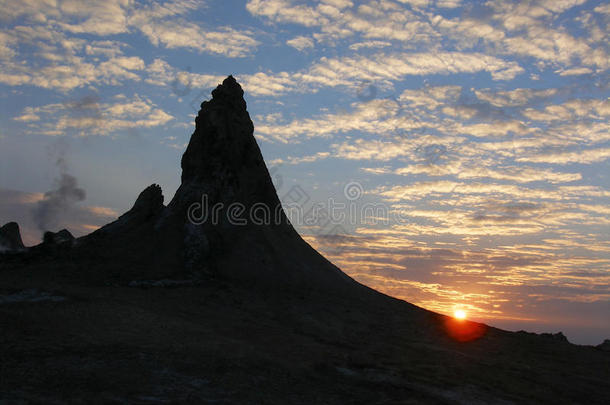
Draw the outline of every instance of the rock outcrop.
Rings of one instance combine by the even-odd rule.
[[[66,229],[64,229],[57,232],[53,232],[49,231],[45,232],[43,236],[43,245],[49,246],[54,245],[68,245],[72,243],[75,239],[73,235]]]
[[[16,222],[9,222],[0,228],[0,252],[5,251],[18,251],[24,249],[25,247],[22,241],[19,226]]]
[[[154,221],[161,213],[165,208],[164,203],[164,197],[160,186],[156,184],[152,184],[141,192],[131,209],[127,212],[119,217],[116,221],[101,228],[101,232],[106,233],[110,232],[119,233],[129,232],[130,229],[150,221]]]
[[[140,193],[132,209],[125,214],[126,217],[139,218],[142,220],[146,220],[156,216],[164,209],[164,197],[160,186],[156,184],[153,184]]]

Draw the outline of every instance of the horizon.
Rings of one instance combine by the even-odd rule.
[[[440,313],[467,312],[468,319],[511,330],[554,333],[562,331],[573,344],[596,344],[610,338],[609,141],[608,28],[610,6],[599,1],[465,2],[457,0],[372,1],[359,4],[344,0],[329,0],[313,3],[279,0],[251,0],[239,7],[208,1],[137,2],[118,0],[77,5],[65,0],[55,7],[30,1],[3,5],[7,15],[0,17],[0,82],[2,106],[0,137],[0,224],[18,221],[26,246],[40,242],[43,231],[66,228],[78,236],[90,233],[130,209],[139,193],[151,184],[160,184],[167,204],[180,184],[180,157],[186,148],[200,103],[211,98],[211,91],[231,73],[242,86],[256,137],[282,204],[298,208],[288,215],[303,238],[353,279],[387,294]],[[311,222],[306,214],[320,209]]]

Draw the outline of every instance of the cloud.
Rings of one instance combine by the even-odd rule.
[[[481,162],[474,160],[467,166],[459,161],[453,161],[445,165],[430,165],[420,164],[403,167],[395,170],[394,173],[401,175],[424,174],[431,176],[453,176],[458,179],[480,179],[485,178],[497,180],[513,181],[519,183],[527,183],[539,181],[552,183],[554,184],[572,182],[582,179],[581,173],[571,173],[559,172],[548,169],[529,167],[506,166],[488,167],[481,165]]]
[[[308,73],[322,76],[317,82],[335,81],[338,85],[361,80],[366,80],[383,82],[399,80],[408,75],[425,75],[438,74],[471,73],[485,71],[489,72],[494,80],[508,80],[513,78],[524,70],[516,63],[505,61],[492,56],[474,53],[446,52],[433,52],[428,53],[407,53],[379,54],[369,57],[360,56],[354,57],[345,57],[338,59],[330,59],[323,57],[320,62],[311,67]]]
[[[330,156],[330,152],[318,152],[313,155],[304,156],[300,157],[288,157],[281,159],[277,159],[270,162],[270,165],[287,164],[296,165],[304,163],[311,163],[321,159],[325,159]]]
[[[38,111],[32,107],[27,107],[23,110],[22,115],[12,118],[16,121],[26,122],[30,122],[39,121],[41,116],[37,115]]]
[[[129,6],[129,0],[116,0],[112,1],[95,1],[82,4],[70,1],[61,1],[61,11],[63,15],[69,17],[68,21],[72,20],[73,22],[59,22],[59,26],[65,30],[74,33],[82,33],[93,34],[103,36],[127,32],[127,9]]]
[[[159,108],[149,100],[136,94],[130,101],[122,97],[116,97],[110,102],[102,102],[97,95],[90,95],[74,100],[69,100],[64,103],[49,104],[37,107],[26,107],[21,115],[14,119],[21,121],[28,122],[30,132],[46,135],[74,135],[78,136],[101,135],[108,135],[125,130],[136,130],[140,128],[147,128],[165,125],[175,118]]]
[[[558,71],[560,76],[569,76],[580,75],[589,74],[594,73],[592,72],[594,71],[589,68],[583,67],[575,67],[577,68],[572,68]]]
[[[196,51],[233,57],[243,57],[251,54],[259,44],[251,31],[224,27],[208,28],[185,19],[186,14],[201,7],[199,3],[189,0],[181,0],[146,5],[125,0],[93,1],[82,4],[66,0],[55,2],[38,2],[27,0],[16,5],[3,5],[7,11],[2,18],[13,26],[0,29],[0,83],[12,86],[30,85],[65,92],[90,85],[119,85],[126,81],[139,81],[146,63],[138,56],[123,56],[123,50],[127,45],[118,41],[82,39],[79,35],[90,35],[102,37],[133,32],[134,28],[141,31],[154,45],[170,48],[190,48]],[[20,25],[25,18],[26,24]]]
[[[473,39],[479,35],[477,28],[484,25],[494,33],[490,38],[494,45],[501,53],[533,57],[545,62],[568,67],[579,61],[586,66],[596,66],[605,70],[609,65],[608,56],[601,46],[592,48],[585,38],[575,36],[569,33],[567,29],[555,28],[552,23],[560,14],[573,7],[583,3],[585,1],[551,2],[514,2],[492,1],[487,6],[491,12],[488,17],[478,18],[473,14],[474,18],[466,18],[459,21],[452,21],[452,28],[464,35],[472,35]]]
[[[529,127],[518,121],[496,121],[498,122],[484,123],[480,123],[469,125],[456,124],[451,128],[457,133],[462,134],[466,134],[477,137],[488,137],[492,138],[505,136],[510,133],[521,134],[527,134],[536,132],[536,128]]]
[[[596,13],[605,14],[610,14],[610,5],[606,4],[602,4],[594,8],[594,10]]]
[[[90,206],[86,208],[89,212],[100,217],[107,218],[115,218],[119,216],[119,213],[115,210],[109,207],[97,206]]]
[[[531,162],[557,164],[568,164],[573,163],[588,164],[602,162],[610,158],[610,148],[601,148],[597,149],[582,150],[567,152],[561,152],[541,154],[517,158],[516,160],[520,162]]]
[[[393,45],[390,43],[391,42],[374,40],[375,41],[365,41],[352,44],[348,48],[355,51],[357,51],[364,48],[380,48],[387,47]]]
[[[81,39],[68,37],[65,33],[47,27],[37,26],[31,27],[19,26],[5,32],[12,51],[10,58],[0,61],[1,70],[0,77],[0,82],[11,86],[28,85],[67,92],[73,89],[90,85],[99,85],[104,84],[117,85],[126,80],[138,82],[140,79],[139,73],[145,68],[145,62],[138,56],[123,56],[120,43],[108,41],[93,41],[89,44]],[[26,62],[25,58],[31,48],[36,49],[38,57],[36,63]],[[99,56],[106,56],[105,60],[99,60]]]
[[[251,14],[277,24],[296,24],[320,31],[312,35],[319,41],[334,45],[347,38],[358,37],[365,39],[361,44],[372,44],[376,41],[395,41],[394,45],[408,48],[423,44],[439,49],[448,49],[452,43],[459,50],[483,49],[482,53],[533,57],[545,63],[560,64],[564,72],[578,72],[572,65],[578,61],[585,65],[578,68],[583,69],[593,66],[603,69],[609,68],[608,56],[603,47],[593,46],[584,38],[573,35],[566,29],[551,27],[558,15],[583,2],[561,2],[554,4],[547,2],[507,2],[493,1],[483,5],[466,5],[458,18],[446,18],[440,9],[461,7],[461,1],[402,1],[410,6],[403,7],[394,3],[373,1],[360,3],[355,6],[350,2],[340,6],[321,3],[315,6],[305,5],[286,0],[253,0],[248,2],[247,9]],[[589,36],[601,43],[606,42],[603,34]],[[417,10],[426,9],[426,13],[414,13],[413,8]],[[603,14],[604,8],[600,6],[595,10]],[[515,77],[512,71],[506,74],[507,78]],[[353,49],[361,49],[357,44]]]
[[[148,75],[145,81],[148,83],[160,86],[171,87],[172,92],[176,95],[182,97],[192,93],[201,97],[207,97],[212,89],[223,81],[226,75],[205,74],[192,72],[191,70],[182,70],[174,67],[162,59],[155,59],[146,70]],[[246,94],[256,96],[277,96],[290,92],[298,91],[299,83],[294,81],[290,74],[284,72],[277,74],[269,74],[262,72],[251,74],[236,74],[234,75],[240,82]]]
[[[431,195],[436,196],[441,196],[445,194],[462,195],[478,194],[488,196],[488,198],[495,196],[513,196],[519,198],[559,200],[563,198],[568,199],[576,199],[588,195],[592,196],[597,195],[610,195],[598,187],[574,187],[564,186],[554,189],[528,188],[511,184],[488,183],[478,182],[458,182],[450,180],[438,180],[436,181],[427,181],[417,182],[412,184],[388,187],[382,187],[377,190],[380,195],[392,201],[399,201],[402,199],[421,199]]]
[[[412,75],[422,76],[436,74],[475,73],[485,71],[489,72],[494,80],[508,80],[524,70],[514,62],[507,62],[497,58],[479,54],[470,54],[455,52],[432,52],[430,53],[379,53],[375,55],[332,58],[323,57],[303,70],[295,72],[259,72],[252,74],[237,75],[248,92],[254,95],[280,96],[290,92],[316,92],[319,88],[344,86],[355,89],[365,81],[373,83],[380,87],[390,87],[391,83]],[[149,69],[151,76],[161,77],[169,71],[177,71],[162,61],[156,59]],[[181,72],[186,76],[196,77],[187,72]],[[161,81],[152,79],[155,84],[162,84]],[[211,74],[206,78],[213,78]]]
[[[312,39],[310,37],[304,36],[298,36],[296,37],[286,41],[286,44],[300,51],[314,47],[314,43]]]
[[[181,93],[189,93],[194,89],[208,89],[221,83],[226,76],[222,75],[205,74],[195,73],[188,70],[181,70],[173,67],[163,59],[157,58],[148,66],[146,70],[148,77],[144,80],[148,83],[160,86],[170,86],[175,94],[179,96],[184,95]]]
[[[138,27],[154,46],[162,45],[170,49],[175,48],[188,48],[203,52],[222,55],[233,58],[248,56],[261,43],[253,38],[252,32],[248,31],[239,31],[229,27],[221,27],[217,30],[204,30],[200,25],[182,20],[173,21],[157,22],[142,25]]]
[[[294,23],[310,27],[323,24],[328,22],[328,20],[323,19],[321,13],[310,7],[302,5],[292,5],[290,1],[284,0],[252,0],[247,3],[246,8],[252,15],[263,16],[277,22]]]
[[[533,120],[549,122],[552,121],[561,121],[565,122],[570,120],[587,118],[592,119],[604,119],[610,115],[610,100],[606,99],[572,99],[560,104],[548,105],[543,110],[530,108],[522,112],[524,116]]]
[[[351,2],[322,2],[313,7],[284,0],[250,0],[246,7],[251,14],[275,23],[296,24],[320,30],[312,35],[319,41],[332,44],[339,40],[357,35],[361,35],[365,39],[393,40],[402,41],[410,41],[412,47],[415,43],[429,42],[430,37],[434,36],[434,31],[428,22],[421,20],[409,10],[389,2],[368,2],[355,4]]]
[[[430,122],[415,121],[409,113],[402,110],[399,103],[390,99],[375,99],[362,103],[354,104],[352,111],[342,111],[335,113],[328,113],[312,118],[297,119],[288,123],[278,122],[256,122],[256,133],[263,136],[267,139],[283,142],[294,140],[299,137],[305,138],[320,137],[328,138],[339,135],[356,131],[360,133],[369,133],[383,135],[389,139],[395,136],[395,131],[401,129],[406,131],[418,129],[425,125],[433,127],[438,124]]]
[[[109,59],[111,59],[122,55],[123,53],[122,49],[126,44],[117,41],[105,40],[101,40],[99,41],[91,41],[86,44],[84,50],[87,55],[90,55],[95,57],[99,56],[103,56]]]
[[[474,92],[479,99],[487,102],[497,107],[513,107],[526,105],[534,100],[547,99],[557,94],[558,90],[554,88],[543,89],[518,88],[509,91],[485,89],[475,90]]]
[[[127,14],[130,3],[128,0],[89,1],[85,3],[81,3],[68,0],[61,0],[53,2],[26,0],[15,3],[5,0],[1,0],[0,5],[4,10],[3,18],[6,22],[20,18],[26,18],[30,22],[50,25],[56,24],[65,30],[74,33],[86,33],[100,35],[118,34],[127,32]]]
[[[432,74],[474,73],[484,71],[489,71],[495,80],[503,80],[511,78],[524,70],[517,64],[486,55],[452,52],[448,53],[396,53],[386,54],[380,53],[369,57],[361,56],[334,58],[323,57],[306,69],[296,72],[260,73],[236,75],[242,82],[246,91],[254,95],[280,96],[289,92],[316,92],[319,88],[344,86],[355,89],[365,81],[374,83],[380,87],[389,87],[393,81],[401,80],[410,75],[422,76]],[[168,78],[167,72],[177,70],[157,58],[149,68],[150,76],[149,81],[158,84],[169,83],[158,79],[162,77]],[[182,75],[195,79],[197,76],[183,70]],[[207,84],[213,78],[218,76],[205,75]]]
[[[511,116],[502,117],[501,112],[492,114],[480,106],[463,103],[461,99],[463,89],[459,86],[426,86],[419,89],[407,89],[398,96],[386,96],[351,104],[352,110],[324,114],[310,118],[296,119],[288,123],[282,122],[256,122],[257,133],[269,140],[277,140],[282,142],[299,137],[331,137],[335,135],[355,131],[381,135],[388,139],[395,137],[414,139],[426,134],[435,135],[440,132],[449,140],[462,143],[464,139],[461,135],[466,135],[482,138],[491,138],[500,139],[512,136],[503,147],[513,151],[522,141],[515,136],[526,136],[538,133],[542,130],[534,125],[527,125],[522,121],[513,119],[507,120]],[[462,118],[465,113],[469,119],[480,116],[484,122],[469,124],[464,124]],[[282,84],[272,89],[280,93],[290,90]],[[504,120],[495,119],[495,115],[504,118]],[[505,104],[505,100],[494,103]],[[290,80],[286,77],[287,87]],[[494,119],[487,119],[490,114]],[[496,143],[496,148],[502,144]]]

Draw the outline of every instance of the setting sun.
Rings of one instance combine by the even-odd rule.
[[[465,319],[467,315],[465,311],[460,309],[454,311],[454,317],[457,319],[461,319],[459,320]]]

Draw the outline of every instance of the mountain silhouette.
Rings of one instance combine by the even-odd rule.
[[[161,188],[155,183],[142,191],[129,211],[91,234],[75,239],[67,230],[46,234],[42,244],[24,249],[16,223],[0,228],[0,242],[4,246],[0,260],[0,403],[176,403],[267,404],[562,403],[610,403],[610,353],[603,347],[572,346],[561,334],[511,333],[479,323],[450,318],[385,295],[354,281],[307,244],[293,227],[284,212],[256,141],[241,87],[231,75],[213,91],[211,100],[203,102],[195,121],[195,129],[181,161],[181,185],[166,206]]]

